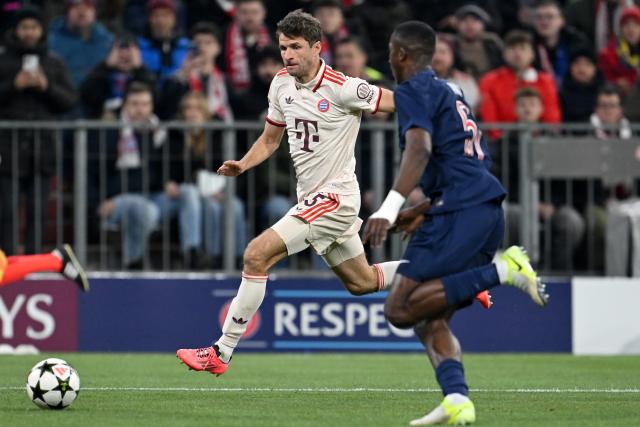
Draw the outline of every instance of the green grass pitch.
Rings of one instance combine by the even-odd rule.
[[[423,415],[437,405],[441,398],[432,370],[425,357],[419,354],[340,354],[249,354],[239,352],[226,374],[217,378],[210,374],[191,372],[172,355],[146,354],[45,354],[34,356],[0,356],[0,426],[195,426],[407,426],[409,420]],[[477,426],[640,426],[640,357],[576,357],[568,355],[472,355],[465,356],[465,367],[478,417]],[[73,406],[63,411],[42,410],[28,400],[24,386],[29,369],[38,361],[47,357],[61,357],[74,366],[80,374],[82,391]]]

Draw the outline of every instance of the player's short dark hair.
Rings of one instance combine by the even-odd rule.
[[[529,32],[521,30],[511,30],[505,35],[504,42],[505,47],[513,47],[519,45],[525,44],[531,46],[533,49],[533,38]]]
[[[435,51],[436,39],[436,32],[427,24],[420,21],[412,20],[400,24],[394,29],[393,36],[402,47],[411,54],[413,54],[422,61],[424,61],[428,64],[431,60]]]
[[[316,18],[300,9],[298,9],[289,13],[281,20],[277,24],[277,35],[282,34],[290,38],[301,37],[308,41],[309,45],[312,45],[321,40],[322,34],[321,24]]]
[[[126,88],[125,96],[125,100],[129,98],[130,96],[143,93],[149,93],[153,98],[153,91],[151,87],[147,84],[143,82],[139,81],[132,81]]]
[[[353,44],[357,46],[359,50],[366,54],[367,54],[367,51],[365,43],[363,39],[359,37],[355,36],[348,36],[338,40],[335,45],[336,50],[338,46],[349,44]]]
[[[517,101],[520,99],[525,98],[532,98],[534,97],[540,99],[538,100],[542,100],[541,94],[540,93],[536,88],[532,87],[525,87],[517,90],[514,96],[514,100]]]
[[[201,21],[193,25],[191,29],[190,34],[191,40],[197,35],[203,34],[210,35],[216,39],[217,41],[221,41],[220,30],[213,23]]]

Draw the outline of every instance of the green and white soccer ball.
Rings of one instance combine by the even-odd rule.
[[[64,360],[55,358],[50,358],[39,362],[32,368],[29,374],[26,387],[28,395],[32,402],[41,408],[50,409],[63,409],[69,406],[75,401],[80,390],[80,379],[77,371]]]

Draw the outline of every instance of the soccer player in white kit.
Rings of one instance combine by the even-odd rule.
[[[361,198],[355,171],[354,149],[363,111],[394,111],[393,92],[370,85],[362,79],[348,77],[331,69],[320,57],[321,24],[310,15],[299,10],[290,13],[278,23],[278,41],[285,67],[273,79],[269,93],[269,108],[263,133],[240,161],[228,160],[217,170],[220,175],[237,176],[267,159],[277,150],[286,129],[292,158],[297,178],[297,204],[279,221],[250,242],[244,253],[242,279],[237,295],[232,301],[222,329],[222,336],[211,346],[198,349],[179,349],[176,356],[192,369],[219,375],[226,371],[232,354],[248,324],[264,298],[269,269],[279,261],[310,246],[324,259],[352,294],[361,295],[387,289],[391,284],[400,261],[369,265],[358,233],[362,222],[358,217]]]

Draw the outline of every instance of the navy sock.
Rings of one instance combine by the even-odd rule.
[[[494,263],[447,276],[441,278],[443,284],[448,305],[453,306],[466,301],[474,297],[479,292],[498,286],[500,282],[497,270]]]
[[[462,363],[453,359],[447,359],[442,361],[436,369],[436,377],[444,396],[454,393],[457,393],[468,396],[468,388],[464,376],[464,369]]]

